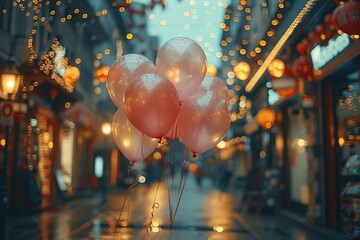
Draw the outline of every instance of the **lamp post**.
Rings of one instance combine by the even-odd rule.
[[[5,127],[5,141],[3,162],[0,171],[0,238],[5,238],[6,220],[6,212],[8,196],[8,176],[7,172],[8,168],[8,159],[9,141],[10,127],[13,121],[13,112],[12,101],[14,100],[19,87],[22,76],[16,69],[14,64],[9,64],[0,74],[0,97],[5,100],[1,105],[1,111],[0,115],[1,123],[0,125]]]

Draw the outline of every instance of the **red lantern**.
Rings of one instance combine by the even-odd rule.
[[[303,39],[301,42],[296,45],[296,50],[300,53],[305,53],[308,49],[310,44],[308,40],[307,39]]]
[[[319,37],[317,33],[313,32],[311,32],[308,34],[308,38],[307,38],[310,43],[315,44],[317,43],[318,37]]]
[[[312,80],[313,72],[313,68],[312,63],[309,57],[304,55],[303,55],[301,56],[300,56],[294,61],[293,66],[293,70],[298,77],[307,80]]]
[[[360,5],[358,2],[352,1],[353,2],[348,2],[343,5],[340,5],[334,10],[333,15],[335,23],[335,24],[339,30],[343,31],[343,32],[351,35],[360,34]]]
[[[320,24],[318,24],[317,26],[316,24],[315,31],[315,32],[319,34],[321,37],[321,35],[326,33],[326,29],[324,25]]]
[[[272,89],[276,92],[281,96],[285,97],[289,97],[293,95],[297,92],[298,84],[298,83],[295,77],[290,69],[286,68],[285,71],[284,75],[280,78],[274,78],[270,79],[270,80],[272,84]]]
[[[301,42],[300,42],[296,45],[296,49],[299,53],[303,53],[307,50],[306,49],[303,43]]]
[[[326,24],[327,25],[331,27],[335,27],[335,24],[334,19],[332,14],[327,14],[324,18],[324,20]]]

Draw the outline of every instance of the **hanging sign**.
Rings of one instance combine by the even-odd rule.
[[[348,35],[343,33],[336,38],[335,39],[331,39],[326,46],[321,46],[319,45],[315,47],[315,48],[311,50],[311,59],[313,63],[314,69],[320,69],[333,59],[343,51],[346,47],[350,45],[350,39]]]
[[[0,122],[2,126],[9,126],[13,124],[14,114],[13,107],[12,103],[5,103],[1,104],[1,114],[0,116],[1,122]]]

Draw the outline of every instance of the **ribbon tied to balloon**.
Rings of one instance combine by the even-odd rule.
[[[111,99],[118,108],[113,119],[112,128],[112,134],[115,142],[123,154],[127,157],[130,162],[138,162],[144,160],[156,147],[161,138],[170,139],[180,138],[189,151],[195,154],[203,153],[211,149],[225,137],[230,125],[229,99],[227,86],[222,80],[214,76],[206,76],[206,59],[204,51],[195,41],[185,37],[176,37],[168,41],[159,49],[156,59],[156,64],[144,56],[137,54],[127,54],[122,56],[114,62],[110,68],[106,84]]]

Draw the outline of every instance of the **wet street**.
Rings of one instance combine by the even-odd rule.
[[[229,193],[216,190],[209,181],[205,181],[202,188],[198,188],[192,176],[189,176],[171,230],[170,228],[169,205],[169,196],[166,181],[163,181],[159,187],[156,183],[149,186],[138,184],[129,190],[127,200],[124,205],[124,199],[127,191],[110,191],[107,195],[105,202],[100,193],[93,194],[66,202],[62,207],[49,209],[33,215],[23,217],[9,216],[7,226],[6,239],[43,239],[47,240],[66,239],[179,239],[209,239],[213,240],[222,239],[230,240],[241,239],[245,240],[249,239],[296,239],[301,240],[322,238],[293,225],[289,225],[289,221],[282,223],[274,216],[265,215],[259,216],[252,212],[245,215],[234,210],[238,200]],[[173,186],[169,185],[172,211],[175,211],[179,194],[179,182],[176,178]],[[156,201],[154,198],[157,191]]]

